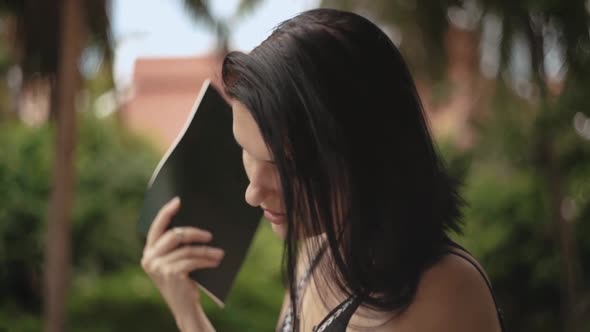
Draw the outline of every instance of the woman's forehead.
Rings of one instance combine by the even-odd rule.
[[[233,123],[234,135],[239,134],[239,135],[246,134],[251,134],[259,130],[257,125],[251,114],[244,104],[238,101],[233,101],[232,103]],[[235,137],[238,139],[241,137]]]
[[[249,110],[241,103],[237,101],[232,101],[233,125],[233,133],[238,144],[242,146],[242,148],[254,156],[261,159],[268,159],[269,154],[266,145],[260,132],[259,128]]]

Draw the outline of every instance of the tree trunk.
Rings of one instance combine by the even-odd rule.
[[[546,141],[542,145],[544,161],[543,172],[547,182],[549,191],[552,223],[555,231],[555,240],[560,256],[561,311],[563,331],[572,332],[578,331],[579,327],[577,323],[576,314],[576,283],[575,276],[576,256],[571,224],[563,216],[561,212],[561,206],[564,198],[562,178],[556,163],[552,145]]]
[[[48,332],[60,332],[65,330],[66,318],[66,302],[69,287],[71,258],[70,220],[73,203],[74,179],[75,181],[74,152],[76,137],[76,119],[75,100],[79,85],[80,75],[78,69],[78,61],[80,56],[83,38],[82,9],[81,0],[63,0],[61,4],[62,16],[60,38],[60,56],[58,64],[57,79],[55,85],[51,88],[56,89],[54,95],[58,100],[50,104],[58,109],[53,110],[56,115],[57,128],[56,133],[56,150],[53,169],[53,184],[48,213],[48,225],[46,243],[45,284],[45,299],[44,303],[45,319],[44,330]]]
[[[550,201],[551,221],[555,231],[555,241],[558,248],[560,259],[560,275],[562,328],[564,332],[574,332],[578,330],[578,324],[575,312],[577,300],[576,293],[576,260],[575,245],[571,225],[562,215],[561,208],[564,197],[563,175],[556,157],[554,143],[556,139],[554,131],[545,129],[546,133],[542,134],[540,141],[541,167],[549,191]],[[544,68],[545,51],[543,45],[543,37],[542,30],[533,28],[535,24],[528,12],[524,12],[524,21],[528,21],[525,30],[531,51],[531,63],[534,74],[533,79],[539,93],[540,105],[538,117],[542,117],[544,112],[556,111],[548,106],[550,101],[547,84],[548,80]]]

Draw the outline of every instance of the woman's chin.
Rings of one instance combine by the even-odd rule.
[[[286,224],[276,225],[278,224],[271,223],[271,227],[273,231],[281,240],[285,240],[286,238],[287,232],[287,228]]]

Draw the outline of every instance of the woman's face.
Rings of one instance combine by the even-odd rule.
[[[242,148],[242,154],[244,167],[250,183],[247,188],[245,194],[245,199],[248,204],[254,207],[259,207],[263,209],[265,218],[271,223],[274,232],[283,239],[286,237],[286,227],[285,210],[283,205],[282,194],[278,172],[276,166],[273,161],[272,156],[265,143],[258,127],[251,114],[245,106],[237,100],[232,101],[233,125],[233,133],[237,142]]]

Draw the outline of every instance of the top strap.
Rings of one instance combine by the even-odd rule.
[[[451,240],[449,240],[449,245],[455,248],[460,250],[460,252],[449,250],[448,252],[452,254],[462,258],[471,264],[478,271],[485,281],[488,288],[492,296],[493,301],[496,308],[498,318],[500,323],[501,329],[503,332],[506,331],[504,321],[504,314],[502,310],[498,305],[492,285],[487,275],[478,264],[476,264],[472,255],[465,248]]]
[[[340,331],[344,331],[348,325],[350,320],[362,302],[358,296],[351,295],[348,299],[342,302],[326,315],[320,323],[313,327],[312,332]]]
[[[318,264],[325,251],[327,247],[326,243],[323,243],[314,257],[311,263],[307,267],[297,285],[295,296],[295,302],[299,303],[300,297],[313,271]],[[300,317],[293,317],[293,310],[291,302],[289,300],[289,304],[282,326],[279,330],[283,332],[292,332],[293,328],[293,320]]]

